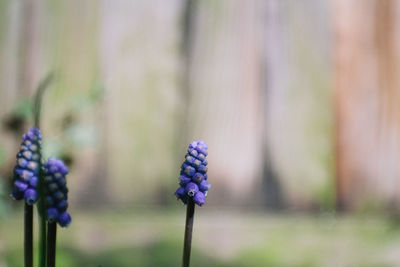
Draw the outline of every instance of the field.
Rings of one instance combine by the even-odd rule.
[[[313,215],[308,214],[288,215],[284,213],[274,214],[255,212],[231,211],[221,211],[216,208],[211,207],[206,209],[197,209],[196,213],[193,242],[192,267],[216,266],[225,267],[291,266],[400,266],[400,224],[398,220],[382,214],[354,215],[344,215],[338,216],[328,213]],[[102,213],[101,211],[73,214],[73,223],[69,229],[58,229],[58,240],[57,267],[83,266],[108,267],[138,266],[142,267],[151,266],[180,266],[184,220],[184,208],[177,210],[162,210],[158,208],[151,207]],[[22,267],[22,231],[22,223],[19,218],[20,212],[0,221],[0,267]]]

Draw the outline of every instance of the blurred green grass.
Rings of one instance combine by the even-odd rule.
[[[211,207],[206,209],[197,209],[196,214],[193,240],[192,267],[217,266],[217,267],[299,266],[400,266],[398,254],[400,250],[400,224],[398,219],[382,214],[354,215],[336,216],[330,213],[309,215],[301,214],[269,214],[258,212],[250,212],[226,211]],[[73,212],[73,223],[69,229],[58,229],[57,267],[86,266],[118,267],[131,266],[180,266],[183,234],[184,209],[176,210],[153,208],[133,210],[112,211]],[[17,212],[0,222],[0,266],[17,267],[22,266],[22,229],[21,212]]]

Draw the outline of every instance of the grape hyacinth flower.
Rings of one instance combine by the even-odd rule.
[[[208,154],[207,150],[208,148],[207,144],[200,140],[198,141],[194,141],[190,143],[184,162],[181,167],[179,182],[180,187],[175,191],[175,196],[187,205],[186,223],[185,230],[183,255],[182,264],[183,267],[189,267],[190,261],[191,245],[195,203],[199,206],[205,205],[207,193],[211,186],[208,182],[207,171],[207,166],[208,164],[206,158]]]
[[[41,143],[42,137],[41,132],[38,128],[34,127],[29,129],[27,133],[23,135],[23,141],[21,145],[19,153],[17,155],[17,164],[14,169],[14,186],[11,194],[14,199],[17,200],[25,199],[26,204],[33,205],[37,202],[38,198],[38,191],[37,189],[39,172],[40,168],[40,155]]]
[[[66,176],[68,173],[68,169],[62,161],[56,158],[52,157],[44,164],[44,180],[45,184],[46,206],[46,217],[49,222],[56,222],[62,227],[67,227],[71,222],[71,215],[67,212],[68,202],[68,189],[66,185]]]
[[[62,227],[67,227],[71,222],[71,215],[67,212],[68,204],[68,189],[66,185],[66,176],[68,173],[68,169],[62,160],[52,157],[44,164],[44,175],[45,191],[46,200],[45,198],[47,226],[47,267],[55,267],[56,251],[56,243],[57,223]]]
[[[207,151],[208,147],[206,143],[200,140],[190,143],[184,162],[181,167],[179,182],[180,187],[176,190],[175,194],[177,198],[181,200],[184,204],[188,203],[189,198],[192,198],[194,202],[199,206],[205,205],[207,193],[211,186],[207,179],[207,167],[208,163],[206,159],[208,153]]]

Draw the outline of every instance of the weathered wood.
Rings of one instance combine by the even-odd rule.
[[[399,203],[400,148],[399,113],[399,88],[400,82],[398,74],[400,70],[399,61],[400,56],[399,49],[399,2],[388,0],[383,1],[375,0],[364,1],[356,0],[334,1],[334,8],[336,75],[337,149],[337,198],[339,207],[355,207]]]

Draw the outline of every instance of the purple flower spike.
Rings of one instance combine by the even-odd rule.
[[[57,222],[61,227],[65,227],[69,225],[71,221],[71,215],[66,211],[68,207],[68,189],[66,185],[66,174],[68,173],[68,169],[62,161],[53,157],[48,159],[48,161],[44,165],[45,180],[44,178],[46,193],[47,221],[51,222]]]
[[[14,169],[14,186],[13,190],[11,194],[15,200],[20,200],[24,198],[27,204],[31,205],[35,204],[38,198],[37,187],[37,183],[39,171],[39,166],[41,146],[41,141],[42,137],[41,132],[38,128],[34,127],[29,129],[27,133],[23,135],[23,140],[21,144],[20,150],[17,155],[16,165]]]
[[[180,187],[178,189],[175,193],[176,197],[181,200],[185,204],[187,204],[188,199],[192,198],[195,203],[200,206],[205,204],[207,192],[210,188],[210,184],[206,181],[207,179],[207,162],[206,157],[208,154],[207,150],[208,146],[203,141],[199,140],[200,141],[194,141],[190,143],[185,159],[181,167],[181,174],[179,179],[179,183]]]

